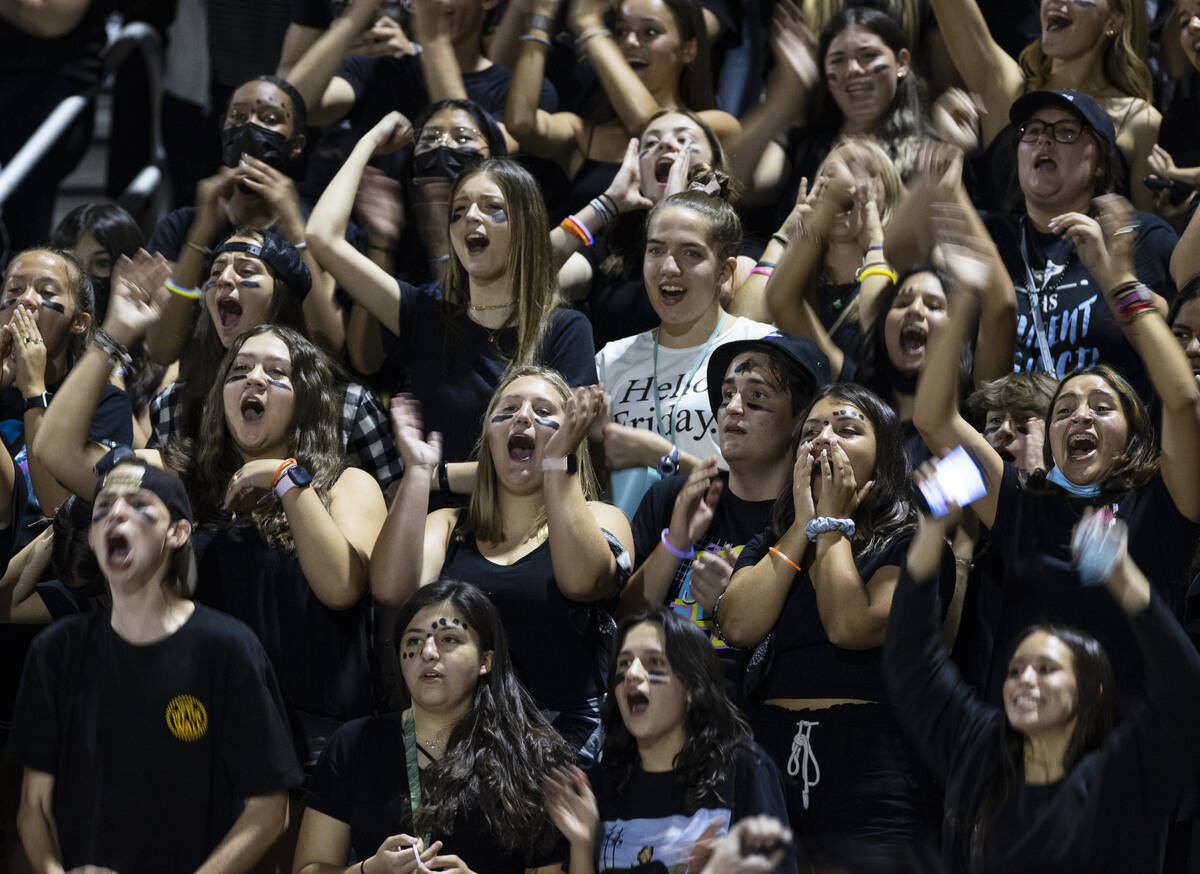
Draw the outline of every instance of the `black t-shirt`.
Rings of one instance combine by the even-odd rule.
[[[733,494],[728,485],[728,472],[722,472],[718,475],[725,485],[714,512],[714,517],[708,529],[693,545],[697,554],[707,549],[715,551],[725,549],[730,558],[736,558],[751,539],[769,526],[773,500],[746,501]],[[689,619],[706,633],[721,658],[728,686],[739,691],[748,653],[731,647],[716,635],[713,617],[699,606],[690,590],[692,560],[684,560],[679,563],[666,604]],[[689,478],[682,474],[655,482],[645,494],[632,520],[637,565],[642,564],[659,544],[662,530],[669,526],[676,499]]]
[[[1040,289],[1048,261],[1055,275],[1040,293],[1042,321],[1057,373],[1060,377],[1071,370],[1106,362],[1116,368],[1146,398],[1151,390],[1141,360],[1121,332],[1099,286],[1084,267],[1070,244],[1056,235],[1039,233],[1023,220],[1033,279]],[[1021,226],[996,213],[983,217],[1017,290],[1018,317],[1015,371],[1045,371],[1031,313],[1027,274],[1021,252]],[[1170,303],[1176,293],[1169,271],[1169,261],[1178,237],[1168,224],[1151,214],[1136,212],[1135,275]]]
[[[436,287],[420,289],[400,281],[401,302],[400,335],[381,329],[386,355],[404,367],[409,375],[408,388],[421,403],[425,428],[443,433],[443,458],[449,462],[468,461],[481,432],[483,415],[516,346],[516,329],[492,332],[463,316],[446,321]],[[590,325],[581,313],[560,307],[552,312],[535,361],[560,372],[570,386],[595,385],[597,379]]]
[[[364,131],[392,111],[397,110],[414,122],[431,101],[427,88],[420,58],[416,56],[405,56],[400,58],[357,55],[344,60],[336,74],[352,87],[355,97],[353,116],[355,130]],[[462,73],[464,88],[469,99],[498,121],[503,121],[512,70],[499,64],[493,64],[483,71]],[[557,97],[551,84],[543,81],[538,103],[539,108],[553,112],[557,107]]]
[[[815,589],[807,572],[796,575],[769,639],[770,656],[765,675],[752,696],[757,700],[819,698],[847,698],[881,702],[884,694],[879,669],[880,649],[851,650],[839,648],[830,643],[819,613]],[[855,566],[865,585],[884,566],[903,565],[913,532],[904,529],[874,552],[854,554]],[[766,531],[749,542],[741,553],[735,571],[758,563],[778,539],[772,531]]]
[[[371,712],[368,642],[369,609],[367,597],[346,610],[334,610],[321,603],[305,578],[295,552],[267,545],[252,524],[235,523],[217,531],[201,528],[193,534],[198,572],[196,599],[243,621],[258,635],[276,673],[288,709],[302,761],[307,765],[317,757],[320,744],[342,722]]]
[[[780,774],[763,749],[751,742],[735,747],[719,799],[711,798],[699,810],[688,812],[674,771],[648,773],[636,767],[627,791],[618,795],[616,771],[600,766],[591,771],[590,779],[595,792],[601,821],[601,832],[597,848],[598,873],[623,871],[640,874],[686,870],[691,846],[714,821],[720,823],[715,836],[724,836],[731,826],[745,817],[762,814],[787,822],[787,811]],[[796,871],[795,861],[789,855],[775,871],[788,874]]]
[[[1059,781],[1041,787],[1020,781],[987,831],[983,870],[989,872],[1054,872],[1058,874],[1126,874],[1161,870],[1163,837],[1168,819],[1184,786],[1192,780],[1200,763],[1200,748],[1194,740],[1200,725],[1200,697],[1193,693],[1200,681],[1200,657],[1160,599],[1153,596],[1146,610],[1125,620],[1137,637],[1147,668],[1147,682],[1137,696],[1137,705],[1096,751],[1090,752]],[[933,586],[915,584],[903,569],[894,596],[882,662],[893,709],[914,746],[945,786],[942,850],[946,871],[966,872],[974,807],[983,782],[995,774],[1010,732],[1004,710],[979,700],[941,649]]]
[[[1122,702],[1144,685],[1141,658],[1126,616],[1102,586],[1083,586],[1073,566],[1070,546],[1073,528],[1086,508],[1098,501],[1073,497],[1054,487],[1048,495],[1020,488],[1016,467],[1005,463],[995,519],[988,535],[1005,566],[1003,601],[987,690],[989,700],[997,700],[1004,680],[1007,659],[1021,630],[1034,622],[1051,621],[1081,628],[1096,637],[1110,656]],[[1187,568],[1196,548],[1200,526],[1180,515],[1160,475],[1145,486],[1130,492],[1117,503],[1115,514],[1129,526],[1128,551],[1160,595],[1170,604],[1179,604],[1187,584]]]
[[[395,713],[348,722],[334,734],[315,768],[308,791],[307,806],[350,826],[350,846],[353,859],[368,860],[388,837],[400,834],[415,835],[409,790],[402,715]],[[457,813],[452,833],[434,833],[429,838],[443,841],[442,853],[460,856],[470,869],[481,874],[523,874],[525,869],[550,864],[560,859],[561,850],[551,834],[542,835],[542,848],[505,853],[497,836],[489,829],[481,809],[475,804]]]
[[[242,800],[298,786],[301,776],[293,751],[278,689],[264,651],[249,629],[227,616],[197,605],[192,616],[171,636],[148,645],[132,645],[112,630],[110,610],[64,619],[51,625],[34,640],[23,674],[10,750],[24,767],[54,775],[54,816],[65,869],[91,863],[127,874],[195,871],[237,820]]]

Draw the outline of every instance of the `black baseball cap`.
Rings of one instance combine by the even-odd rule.
[[[92,498],[93,503],[105,487],[116,485],[123,485],[147,490],[154,494],[164,503],[172,520],[184,519],[191,523],[193,519],[191,505],[183,483],[178,477],[133,458],[131,453],[119,457],[97,481]]]
[[[1107,141],[1111,147],[1116,148],[1116,135],[1113,123],[1108,114],[1089,95],[1079,92],[1067,90],[1040,90],[1026,93],[1017,99],[1010,108],[1009,117],[1011,123],[1017,127],[1026,121],[1039,109],[1046,106],[1059,108],[1074,115],[1089,126]]]
[[[781,331],[775,331],[761,338],[728,342],[716,347],[710,356],[707,368],[707,385],[711,411],[715,413],[721,402],[721,389],[725,374],[734,358],[743,353],[757,351],[784,355],[802,368],[811,377],[811,381],[798,389],[811,398],[819,388],[831,383],[831,368],[827,357],[812,340]],[[788,386],[793,393],[798,390],[796,386]]]

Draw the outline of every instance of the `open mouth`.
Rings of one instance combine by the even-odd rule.
[[[423,682],[433,682],[440,681],[441,675],[435,670],[426,670],[420,676],[420,680]]]
[[[1061,12],[1048,13],[1047,17],[1045,30],[1048,32],[1055,32],[1070,27],[1072,23],[1071,17]]]
[[[919,325],[908,325],[901,329],[899,340],[901,349],[906,354],[917,354],[924,351],[927,339],[927,330]]]
[[[678,303],[687,292],[687,289],[681,286],[673,285],[660,285],[659,290],[660,294],[666,303],[671,304]]]
[[[649,62],[643,59],[637,58],[627,58],[626,61],[633,71],[639,71],[648,68]]]
[[[1052,169],[1056,167],[1056,163],[1050,156],[1042,154],[1036,157],[1034,161],[1034,167],[1037,169],[1047,168]]]
[[[265,412],[265,406],[259,398],[251,397],[245,397],[241,404],[241,412],[244,420],[249,421],[257,421],[261,419]]]
[[[656,163],[654,171],[656,181],[665,184],[668,180],[675,158],[674,156],[667,156],[659,159]]]
[[[473,255],[477,255],[489,247],[489,241],[487,236],[481,233],[472,233],[467,236],[465,241],[468,254]]]
[[[513,461],[522,462],[528,461],[532,456],[535,449],[535,442],[530,436],[523,434],[514,434],[509,438],[507,447],[509,456]]]
[[[1078,433],[1068,437],[1067,448],[1068,457],[1072,460],[1080,460],[1089,457],[1097,449],[1097,441],[1094,435],[1087,433]]]
[[[231,298],[225,298],[219,302],[217,307],[219,319],[223,328],[229,329],[236,328],[243,314],[243,309],[237,301]]]
[[[874,92],[874,85],[868,78],[851,82],[847,85],[845,90],[847,94],[853,96],[868,95]]]
[[[649,704],[648,697],[643,693],[635,690],[626,693],[626,700],[628,709],[631,716],[638,716],[645,712]]]
[[[131,550],[128,540],[123,534],[113,533],[108,536],[105,541],[107,561],[109,565],[119,569],[127,568],[131,561]]]

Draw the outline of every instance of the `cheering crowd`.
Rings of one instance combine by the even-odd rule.
[[[5,162],[59,99],[95,76],[108,16],[146,14],[168,34],[163,128],[174,209],[136,218],[112,202],[87,203],[50,222],[78,130],[54,147],[2,204],[7,255],[0,306],[0,643],[10,666],[3,688],[0,850],[8,871],[604,874],[1200,872],[1200,48],[1200,0],[743,0],[185,0],[156,6],[116,0],[0,0],[0,100],[12,122],[0,145]],[[121,111],[110,136],[116,154],[137,125]]]

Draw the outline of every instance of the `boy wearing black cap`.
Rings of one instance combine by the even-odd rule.
[[[301,780],[277,685],[260,642],[243,624],[186,598],[191,560],[191,506],[179,479],[130,457],[112,468],[97,485],[89,541],[110,589],[112,608],[57,621],[34,640],[23,672],[10,750],[25,768],[18,822],[24,848],[35,872],[56,872],[90,864],[122,873],[249,870],[287,825],[287,791]]]
[[[627,614],[647,605],[669,604],[704,629],[719,653],[731,697],[738,701],[747,654],[725,644],[715,623],[715,606],[727,586],[735,560],[745,543],[768,526],[771,509],[781,490],[790,486],[793,462],[790,445],[797,418],[819,386],[830,382],[829,361],[810,340],[777,331],[760,339],[726,343],[712,351],[707,370],[709,402],[716,419],[720,450],[730,470],[720,472],[715,458],[709,459],[689,476],[678,475],[655,483],[643,498],[632,521],[638,567],[622,594],[619,611]]]

